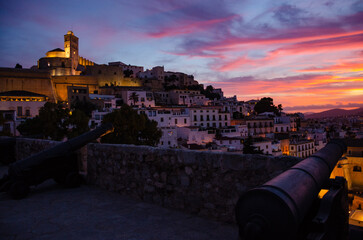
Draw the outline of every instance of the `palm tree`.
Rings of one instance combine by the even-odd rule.
[[[279,104],[277,108],[279,112],[279,114],[280,116],[283,109],[281,104]]]
[[[133,101],[133,105],[137,104],[135,103],[138,102],[139,95],[135,92],[134,92],[129,96],[129,100]]]

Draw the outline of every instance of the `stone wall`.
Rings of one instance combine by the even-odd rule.
[[[4,68],[0,68],[0,92],[19,90],[27,91],[45,95],[49,97],[49,100],[53,102],[56,100],[49,72],[47,71],[26,69]]]
[[[55,146],[55,145],[60,142],[55,141],[45,140],[35,139],[21,138],[17,138],[16,141],[16,148],[15,157],[17,161],[24,159],[41,151],[48,148]]]
[[[234,207],[240,195],[249,189],[262,184],[299,162],[299,158],[289,157],[276,157],[261,155],[244,155],[232,153],[217,153],[147,147],[148,146],[97,144],[91,143],[79,151],[80,162],[87,161],[87,165],[83,169],[87,174],[87,182],[112,191],[131,196],[144,201],[154,203],[168,208],[172,208],[225,222],[234,222]],[[21,160],[44,149],[51,147],[59,142],[54,141],[18,138],[16,145],[16,159]]]
[[[16,161],[24,159],[28,157],[44,150],[52,147],[61,142],[56,141],[38,139],[18,138],[16,140],[15,153],[15,157]],[[86,174],[87,170],[87,146],[83,147],[77,151],[79,162],[79,169],[82,174]]]
[[[245,155],[229,153],[215,153],[157,148],[143,146],[100,144],[88,144],[88,182],[109,190],[132,196],[145,201],[199,215],[226,222],[234,222],[234,207],[240,195],[249,189],[264,183],[297,163],[300,159],[291,157],[275,157],[260,155]]]

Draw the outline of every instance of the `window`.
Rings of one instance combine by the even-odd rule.
[[[203,115],[200,116],[200,121],[205,121],[203,119]]]
[[[213,122],[214,121],[216,120],[215,115],[212,116],[212,117]]]
[[[25,110],[25,114],[28,118],[30,115],[30,110],[28,109]]]
[[[176,118],[175,120],[175,124],[178,124],[178,120]]]
[[[22,116],[22,108],[23,107],[19,106],[17,108],[17,116],[20,116],[18,117]]]
[[[354,172],[361,172],[362,170],[361,171],[361,166],[354,166],[353,169]]]
[[[164,118],[162,118],[161,117],[160,122],[164,122]]]
[[[11,114],[5,114],[5,119],[8,120],[12,120],[13,119],[13,115]]]
[[[266,145],[266,149],[268,149],[268,145]]]
[[[194,121],[197,121],[197,117],[198,116],[194,115]]]
[[[227,115],[225,115],[225,120],[227,120]]]
[[[187,122],[187,119],[185,117],[184,119],[184,124],[188,123]]]
[[[220,114],[219,116],[219,120],[222,120],[222,116]]]

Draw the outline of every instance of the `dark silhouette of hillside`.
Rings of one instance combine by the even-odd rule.
[[[333,109],[325,111],[318,113],[311,114],[306,116],[306,118],[310,119],[313,118],[324,118],[335,117],[348,116],[363,115],[363,107],[359,108],[350,110],[338,109]]]

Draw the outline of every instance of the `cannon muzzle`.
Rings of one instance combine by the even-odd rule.
[[[248,240],[277,239],[298,239],[296,235],[300,226],[318,195],[321,189],[328,184],[330,175],[337,162],[346,150],[346,145],[341,141],[335,140],[330,142],[322,149],[310,157],[302,161],[283,173],[259,187],[250,190],[241,196],[236,206],[236,218],[239,228],[240,238]]]

